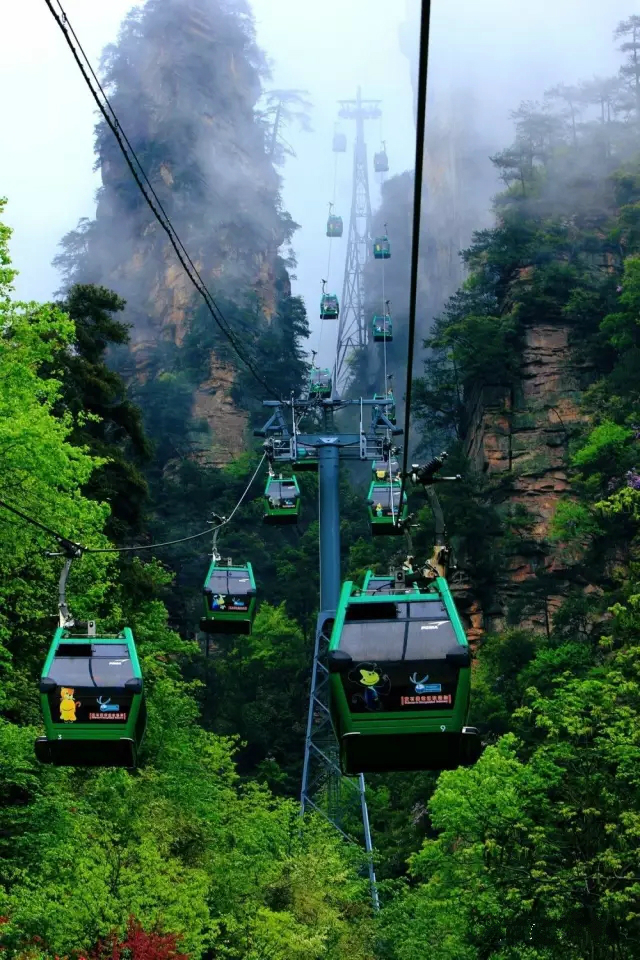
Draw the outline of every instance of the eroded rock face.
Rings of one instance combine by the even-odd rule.
[[[271,323],[278,310],[278,248],[286,239],[288,229],[280,212],[279,178],[265,150],[266,127],[256,116],[264,58],[255,44],[252,23],[242,4],[228,4],[220,0],[164,0],[141,7],[125,21],[118,42],[109,50],[106,76],[114,108],[161,204],[209,292],[243,310],[249,299],[266,323]],[[126,375],[141,382],[175,370],[177,351],[182,350],[204,303],[183,269],[167,235],[139,193],[111,131],[99,123],[96,138],[96,155],[102,178],[95,217],[65,238],[73,266],[64,265],[68,281],[102,284],[117,292],[128,303],[122,319],[130,325],[131,366]],[[242,450],[247,416],[236,409],[230,397],[234,368],[220,361],[218,343],[224,339],[211,316],[205,349],[210,355],[210,374],[203,383],[194,375],[193,414],[209,424],[211,462],[227,462]]]
[[[555,611],[562,601],[562,563],[559,546],[549,542],[550,528],[559,500],[571,490],[567,470],[568,443],[573,430],[582,418],[579,408],[579,376],[585,372],[578,368],[572,356],[569,326],[541,323],[526,328],[519,375],[514,387],[484,386],[471,397],[468,404],[465,451],[477,471],[496,477],[502,475],[504,483],[501,507],[508,527],[512,518],[517,516],[520,532],[525,527],[529,549],[521,555],[516,551],[508,559],[505,581],[496,585],[497,608],[490,613],[484,611],[480,625],[477,609],[474,614],[473,630],[498,628],[504,625],[509,607],[517,597],[521,585],[534,580],[541,572],[554,574],[554,593],[540,602],[541,612],[521,619],[520,626],[547,629]]]
[[[449,579],[450,588],[459,614],[463,622],[468,643],[474,652],[485,631],[485,621],[486,617],[481,603],[475,594],[474,586],[468,577],[460,572],[456,572]]]
[[[194,394],[192,413],[195,419],[201,418],[217,426],[213,435],[211,447],[197,455],[198,460],[208,466],[223,466],[236,457],[246,448],[246,431],[249,415],[236,407],[230,395],[236,373],[230,365],[222,363],[212,356],[209,379],[201,384]]]

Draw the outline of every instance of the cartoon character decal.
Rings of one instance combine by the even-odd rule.
[[[68,723],[76,721],[76,709],[81,706],[80,701],[75,701],[74,696],[74,688],[60,687],[60,717],[63,722]]]
[[[362,688],[360,692],[352,695],[352,704],[362,703],[368,711],[381,711],[384,707],[381,698],[389,694],[391,687],[390,678],[378,667],[377,663],[369,662],[362,662],[349,672],[348,679]]]
[[[440,693],[442,689],[442,683],[426,683],[429,679],[429,675],[425,675],[421,680],[417,680],[417,674],[415,670],[408,680],[414,685],[416,694],[433,693]]]
[[[408,678],[414,689],[412,693],[400,694],[400,706],[423,710],[431,708],[436,709],[449,709],[453,706],[456,687],[455,683],[445,678],[444,693],[442,682],[436,682],[428,683],[430,676],[426,675],[420,680],[415,670],[412,675]]]
[[[211,604],[212,610],[225,610],[225,599],[224,595],[214,594],[212,598]]]
[[[111,698],[107,698],[105,701],[100,695],[97,699],[99,706],[100,712],[106,712],[111,713],[120,711],[120,707],[119,704],[111,704]]]

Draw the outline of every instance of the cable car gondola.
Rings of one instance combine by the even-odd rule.
[[[331,238],[340,238],[343,234],[343,220],[341,216],[330,214],[327,221],[326,235]]]
[[[375,173],[381,173],[388,172],[389,168],[388,157],[386,151],[386,145],[383,141],[382,146],[382,150],[374,153],[373,163]]]
[[[320,308],[320,319],[337,319],[339,316],[339,303],[337,294],[329,294],[323,293],[321,297]]]
[[[381,411],[394,426],[396,423],[396,407],[395,405],[393,392],[390,388],[386,395],[374,393],[373,400],[386,400],[392,402],[380,407],[375,406],[373,409],[375,418]]]
[[[281,477],[269,476],[267,480],[264,497],[264,514],[263,519],[264,523],[274,525],[285,525],[297,523],[300,512],[300,491],[295,475],[291,477]]]
[[[393,457],[389,460],[383,459],[372,461],[372,469],[373,477],[378,480],[387,480],[399,477],[400,471],[400,465],[397,459]]]
[[[388,238],[385,234],[384,236],[376,237],[373,243],[373,254],[375,259],[389,259],[391,254],[390,249],[390,243]]]
[[[210,634],[251,634],[256,610],[256,586],[251,564],[233,566],[230,561],[224,565],[219,558],[214,556],[203,587],[205,615],[200,619],[200,630]]]
[[[334,132],[332,146],[333,152],[339,153],[340,152],[346,152],[347,146],[347,140],[345,132],[336,131]]]
[[[309,385],[309,397],[314,398],[327,399],[331,398],[332,392],[332,380],[331,371],[327,368],[313,368],[311,371]]]
[[[36,758],[42,762],[60,766],[109,766],[133,768],[137,766],[138,753],[146,727],[146,708],[141,671],[131,630],[125,627],[118,635],[98,637],[73,635],[69,626],[57,628],[40,679],[41,703],[46,735],[36,739],[35,746]]]
[[[384,482],[372,481],[369,491],[368,502],[368,511],[372,536],[383,535],[398,535],[403,532],[402,525],[408,516],[408,509],[406,492],[402,492],[402,506],[400,502],[400,497],[402,484],[399,478]]]
[[[294,465],[296,471],[317,471],[318,467],[318,459],[315,447],[308,447],[297,442],[296,449],[296,459]]]
[[[374,315],[372,322],[372,333],[374,342],[391,342],[393,338],[392,321],[390,315],[386,314],[384,316],[378,315]]]
[[[367,593],[357,591],[352,582],[344,583],[329,646],[330,704],[332,720],[340,746],[340,763],[345,774],[419,770],[444,770],[474,763],[482,752],[477,729],[467,726],[469,709],[471,660],[468,644],[446,580],[438,576],[430,593],[402,584],[394,591],[389,578],[379,578],[384,589],[375,591],[373,574],[367,573]]]

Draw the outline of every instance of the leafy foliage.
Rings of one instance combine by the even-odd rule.
[[[70,588],[70,603],[76,615],[100,616],[104,627],[133,626],[146,680],[149,720],[140,770],[49,768],[36,762],[32,742],[40,730],[37,682],[52,626],[59,562],[45,556],[53,541],[47,533],[3,511],[0,550],[0,913],[0,949],[5,957],[135,957],[141,960],[179,960],[187,956],[264,957],[370,958],[371,931],[366,893],[351,854],[328,825],[299,819],[298,802],[275,799],[264,786],[242,782],[236,769],[237,737],[211,732],[202,725],[198,698],[203,688],[197,679],[186,679],[196,646],[167,627],[167,610],[157,595],[171,579],[157,563],[130,562],[119,569],[107,554],[85,555],[75,566]],[[121,384],[103,362],[105,345],[127,334],[111,316],[119,300],[106,289],[74,288],[66,302],[79,324],[57,306],[12,302],[12,274],[6,244],[10,233],[3,227],[0,341],[0,496],[73,540],[95,546],[111,545],[103,531],[110,512],[92,478],[112,458],[126,464],[134,443],[146,450],[138,409],[121,396]],[[296,670],[302,636],[283,610],[265,605],[249,649],[232,651],[219,676],[230,706],[239,668],[259,709],[241,722],[254,737],[265,717],[265,702],[277,703],[272,674],[262,668],[280,659],[280,642],[285,642]],[[288,747],[261,729],[271,751],[286,752]],[[230,710],[227,732],[235,734],[236,718]]]
[[[379,918],[370,918],[362,857],[313,816],[301,824],[296,800],[317,592],[317,520],[305,510],[299,529],[263,531],[255,490],[224,534],[224,551],[254,561],[263,600],[252,637],[222,639],[201,649],[192,639],[205,557],[198,540],[179,545],[166,565],[86,556],[73,572],[73,610],[134,627],[147,681],[150,723],[138,772],[42,769],[31,754],[39,723],[35,682],[49,632],[57,569],[43,554],[51,539],[3,514],[0,562],[0,949],[9,957],[174,960],[188,957],[420,960],[429,952],[451,960],[631,960],[639,952],[640,562],[639,351],[640,263],[639,18],[631,16],[616,31],[626,58],[618,77],[556,87],[514,112],[515,142],[493,158],[506,189],[496,200],[496,226],[477,233],[463,257],[470,276],[437,319],[426,344],[429,354],[415,393],[425,452],[449,447],[451,472],[466,474],[465,486],[441,490],[451,540],[472,594],[487,610],[513,556],[526,557],[535,573],[517,591],[507,627],[481,638],[474,670],[473,718],[487,747],[474,769],[372,778],[367,787],[384,902]],[[156,289],[162,248],[103,128],[96,139],[104,181],[98,217],[68,236],[60,263],[75,283],[58,306],[13,303],[6,228],[0,227],[0,494],[74,539],[107,546],[110,536],[173,539],[200,529],[212,510],[228,516],[246,487],[258,457],[251,449],[231,463],[213,458],[214,440],[193,399],[212,376],[212,360],[234,380],[230,396],[252,427],[260,422],[259,396],[204,312],[185,301],[144,361],[128,397],[110,364],[131,375],[128,322],[139,347],[148,331],[140,289]],[[285,261],[261,259],[274,238],[285,243],[295,225],[279,208],[277,177],[268,162],[284,158],[272,124],[285,101],[304,108],[295,92],[275,92],[266,114],[255,113],[264,66],[240,4],[216,4],[202,22],[197,4],[153,1],[131,15],[105,63],[107,78],[140,155],[210,276],[220,275],[224,311],[278,394],[300,390],[308,372],[302,345],[309,331],[303,303],[291,295]],[[510,501],[510,480],[471,476],[463,451],[469,411],[480,390],[510,399],[518,392],[526,330],[540,320],[572,330],[569,362],[583,371],[582,424],[564,435],[572,494],[561,501],[545,544],[524,504]],[[200,107],[213,89],[225,119],[234,118],[258,175],[240,187],[219,174],[215,242],[205,242],[194,212],[213,208]],[[343,558],[349,575],[385,568],[396,547],[369,542],[357,472],[343,479]],[[411,184],[408,174],[384,185],[402,263],[409,263],[403,219]],[[172,23],[178,35],[156,84],[144,85],[138,64],[150,62]],[[432,520],[416,496],[415,549],[425,554],[432,540]],[[123,277],[122,261],[137,265],[117,294],[87,282]],[[270,303],[255,281],[256,266],[272,273]],[[305,503],[315,500],[317,477],[300,479]],[[122,247],[110,243],[112,224],[127,224]],[[559,577],[564,581],[565,603],[550,607]],[[371,373],[362,355],[353,367],[363,384]],[[406,349],[400,325],[389,355]],[[521,625],[534,611],[540,630]],[[346,809],[347,830],[360,813]],[[557,567],[539,563],[552,550]],[[218,42],[220,58],[204,54]],[[234,72],[222,60],[232,50]]]
[[[487,749],[475,768],[442,774],[433,791],[423,783],[421,850],[410,858],[409,878],[393,888],[381,916],[381,954],[389,960],[416,960],[430,950],[443,957],[493,960],[632,957],[638,952],[637,767],[638,735],[638,552],[640,545],[638,346],[638,153],[638,17],[632,17],[618,25],[626,60],[618,77],[548,90],[543,104],[525,103],[515,114],[516,142],[493,158],[507,189],[496,199],[496,226],[476,234],[464,257],[470,276],[433,325],[424,376],[415,383],[425,448],[435,453],[447,445],[457,458],[475,402],[505,398],[503,416],[509,416],[532,351],[523,365],[522,346],[530,324],[569,326],[571,337],[565,365],[582,377],[581,422],[564,434],[571,491],[558,505],[548,542],[541,541],[517,494],[517,468],[455,492],[461,514],[451,522],[465,574],[488,610],[497,584],[511,586],[510,627],[483,636],[478,645],[472,697],[472,721],[480,728]],[[534,575],[510,582],[509,558],[514,554],[530,563]],[[521,622],[539,608],[541,629],[524,629]],[[416,831],[404,826],[399,833],[415,843]],[[394,811],[388,815],[394,827],[401,819]],[[491,522],[480,532],[479,516]],[[476,564],[464,552],[476,549]],[[469,473],[461,457],[456,469]]]

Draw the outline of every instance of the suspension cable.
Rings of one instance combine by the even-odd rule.
[[[257,476],[260,469],[266,458],[266,454],[263,455],[245,489],[237,503],[228,517],[224,519],[220,526],[223,526],[230,522],[237,511],[243,502]]]
[[[137,180],[136,171],[132,169],[130,161],[122,142],[124,142],[137,166],[139,173],[146,184],[158,208],[165,218],[166,224],[161,224],[167,233],[167,226],[196,276],[204,287],[204,282],[194,263],[172,224],[170,218],[144,169],[113,108],[106,92],[101,84],[85,51],[77,35],[62,6],[61,0],[55,0],[60,10],[60,19],[55,13],[48,0],[44,0],[63,31],[66,40],[97,104],[114,135],[140,189],[141,185]],[[99,102],[70,41],[64,25],[74,40],[84,60],[86,67],[94,81],[104,101],[102,106]],[[207,290],[206,291],[222,322],[226,324],[225,318],[217,305]],[[109,122],[109,118],[104,115],[103,105],[109,112],[113,121],[113,125]],[[234,337],[229,329],[226,335]],[[145,200],[149,201],[145,194]]]
[[[329,213],[327,225],[328,239],[328,249],[327,278],[326,282],[329,283],[330,278],[332,247],[332,241],[333,239],[330,233],[330,225],[334,203],[329,201]],[[318,336],[316,354],[320,352],[322,342],[325,319],[321,314],[321,322]],[[323,294],[324,292],[324,280],[323,282]]]
[[[83,548],[83,553],[95,554],[100,553],[116,553],[135,552],[173,545],[196,539],[207,535],[211,533],[212,528],[210,525],[206,530],[190,536],[173,540],[147,545],[138,545],[130,547],[115,548]]]
[[[58,553],[51,553],[50,556],[66,555],[71,549],[75,556],[79,556],[84,553],[93,554],[138,552],[187,542],[211,534],[213,530],[219,529],[229,523],[246,497],[264,461],[266,455],[264,453],[258,465],[241,496],[228,517],[222,519],[218,525],[212,526],[213,520],[206,529],[196,534],[164,542],[126,547],[95,548],[82,545],[73,541],[15,507],[0,498],[0,506],[19,517],[26,522],[42,530],[55,539],[65,548],[62,554]]]
[[[388,399],[387,372],[387,335],[386,312],[385,289],[385,257],[383,256],[381,260],[382,298],[382,317],[383,363],[383,376],[382,399]],[[396,513],[394,499],[394,482],[391,473],[391,455],[389,452],[388,467],[389,496],[392,522],[396,526]],[[386,405],[382,408],[382,412],[387,416],[389,411]],[[386,239],[388,240],[387,225],[385,222],[384,226]],[[401,503],[397,514],[401,515]],[[387,428],[387,436],[390,440],[389,432]],[[374,322],[374,338],[375,336],[375,320]]]
[[[51,528],[26,514],[17,508],[0,499],[0,507],[2,507],[35,527],[40,529],[56,540],[66,548],[70,547],[74,547],[79,551],[84,550],[80,545],[74,542],[55,531]]]
[[[260,385],[275,399],[280,399],[258,372],[253,362],[245,355],[221,310],[208,290],[202,277],[184,246],[125,133],[115,111],[90,62],[69,20],[60,0],[56,0],[60,13],[54,9],[53,0],[44,0],[48,8],[61,30],[96,104],[115,138],[128,167],[138,187],[155,218],[167,235],[179,261],[191,282],[203,299],[216,324],[232,346],[237,355]],[[94,80],[102,99],[95,90],[90,78]]]
[[[217,555],[217,543],[219,532],[224,526],[230,522],[244,500],[256,478],[256,477],[266,458],[266,452],[259,462],[247,486],[229,516],[221,520],[223,521],[213,529],[212,558],[215,559]]]
[[[420,231],[426,106],[429,41],[430,14],[431,4],[430,0],[422,0],[421,13],[416,129],[415,171],[411,258],[409,327],[408,336],[407,376],[405,396],[404,445],[400,500],[401,504],[406,484],[409,449],[409,439],[415,333],[416,323],[416,308],[419,261]]]
[[[387,335],[386,312],[385,287],[385,259],[383,256],[382,263],[382,313],[383,335],[383,347],[384,369],[383,392],[386,399],[387,391]],[[385,235],[388,240],[387,225],[385,222]]]

